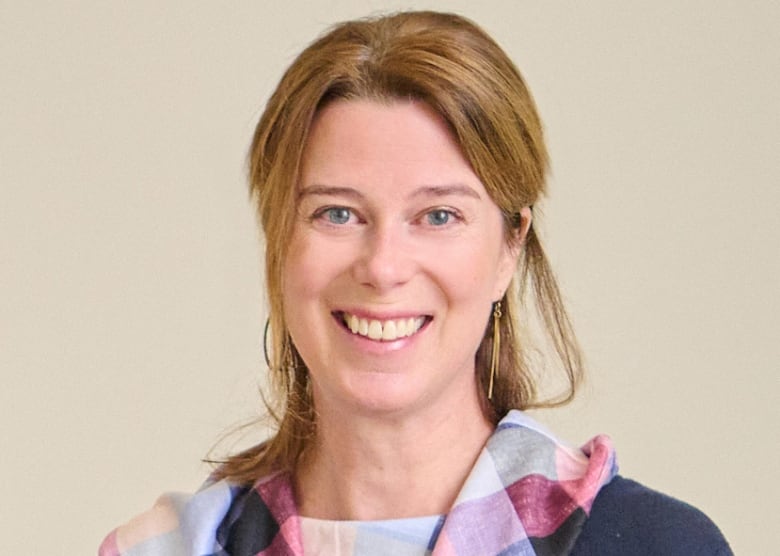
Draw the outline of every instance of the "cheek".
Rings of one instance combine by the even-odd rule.
[[[282,281],[282,292],[286,314],[299,314],[305,309],[307,301],[313,298],[322,287],[317,281],[318,274],[313,272],[304,265],[296,264],[296,261],[291,261],[291,264],[286,265]]]
[[[462,244],[459,248],[448,253],[439,253],[437,259],[441,267],[440,275],[448,284],[453,296],[466,299],[471,298],[476,303],[483,303],[487,300],[492,301],[497,298],[496,293],[501,288],[508,269],[511,276],[511,264],[504,255],[505,251],[500,245],[497,237],[494,241],[466,243]]]
[[[319,308],[323,292],[327,285],[321,263],[318,259],[317,251],[305,242],[295,239],[291,243],[282,270],[282,278],[281,289],[286,325],[298,350],[305,360],[309,360],[312,353],[317,351],[312,347],[318,345],[318,335],[322,328],[321,323],[323,316]]]
[[[297,232],[292,238],[282,272],[282,293],[287,307],[293,309],[301,305],[303,301],[322,295],[328,287],[332,285],[343,271],[346,254],[342,252],[336,247],[317,241],[309,235]]]
[[[311,258],[308,246],[298,238],[294,236],[290,244],[282,269],[282,291],[286,312],[294,312],[299,305],[299,301],[307,296],[307,292],[317,287],[312,281],[319,275],[311,270],[317,265]]]

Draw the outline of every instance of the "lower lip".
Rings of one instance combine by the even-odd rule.
[[[353,333],[346,325],[340,316],[334,314],[334,319],[339,327],[361,350],[377,354],[382,354],[399,351],[412,345],[417,339],[427,328],[432,319],[427,318],[421,327],[412,335],[389,341],[374,340],[368,337]]]

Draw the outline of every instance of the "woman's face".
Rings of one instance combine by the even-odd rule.
[[[515,269],[516,255],[504,241],[502,215],[467,162],[443,120],[422,102],[402,101],[387,104],[370,101],[340,100],[327,105],[315,117],[304,151],[297,197],[297,214],[283,273],[284,316],[292,338],[311,374],[315,404],[318,410],[397,414],[440,404],[449,409],[476,397],[474,358],[490,315],[492,302],[501,298]]]

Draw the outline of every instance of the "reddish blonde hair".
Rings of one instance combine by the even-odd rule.
[[[543,139],[541,123],[532,98],[518,70],[499,46],[477,24],[455,14],[417,11],[346,22],[332,28],[303,51],[286,71],[257,125],[250,152],[250,184],[266,240],[266,280],[270,308],[272,412],[277,417],[278,432],[266,442],[225,460],[216,475],[247,483],[275,470],[294,470],[316,428],[306,366],[295,349],[284,322],[281,291],[282,273],[295,213],[295,193],[302,153],[314,114],[333,99],[367,99],[383,102],[411,99],[425,102],[443,117],[485,188],[505,216],[507,242],[516,237],[520,209],[534,204],[544,194],[548,157]],[[581,373],[581,357],[553,275],[532,224],[525,239],[517,273],[502,302],[500,367],[491,401],[486,396],[492,344],[492,323],[488,327],[474,359],[485,415],[494,422],[510,409],[558,405],[571,400]],[[518,307],[533,304],[569,382],[567,390],[557,398],[541,402],[537,397],[537,387],[527,361],[529,346],[519,336]]]

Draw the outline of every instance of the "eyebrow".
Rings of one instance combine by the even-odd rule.
[[[348,197],[358,199],[362,199],[364,196],[356,189],[349,187],[318,185],[313,185],[303,188],[298,194],[298,199],[311,195],[336,196]]]
[[[438,197],[452,195],[466,196],[474,198],[478,200],[481,198],[477,191],[465,184],[450,184],[452,185],[425,186],[418,188],[410,197],[431,196]]]
[[[474,198],[480,201],[481,197],[477,191],[465,184],[452,184],[448,185],[423,186],[416,189],[410,196],[410,198],[423,197],[429,196],[436,197],[441,197],[451,195],[465,196]],[[299,192],[298,199],[311,195],[339,196],[357,199],[363,199],[364,195],[356,189],[350,187],[321,185],[317,184],[306,187]]]

